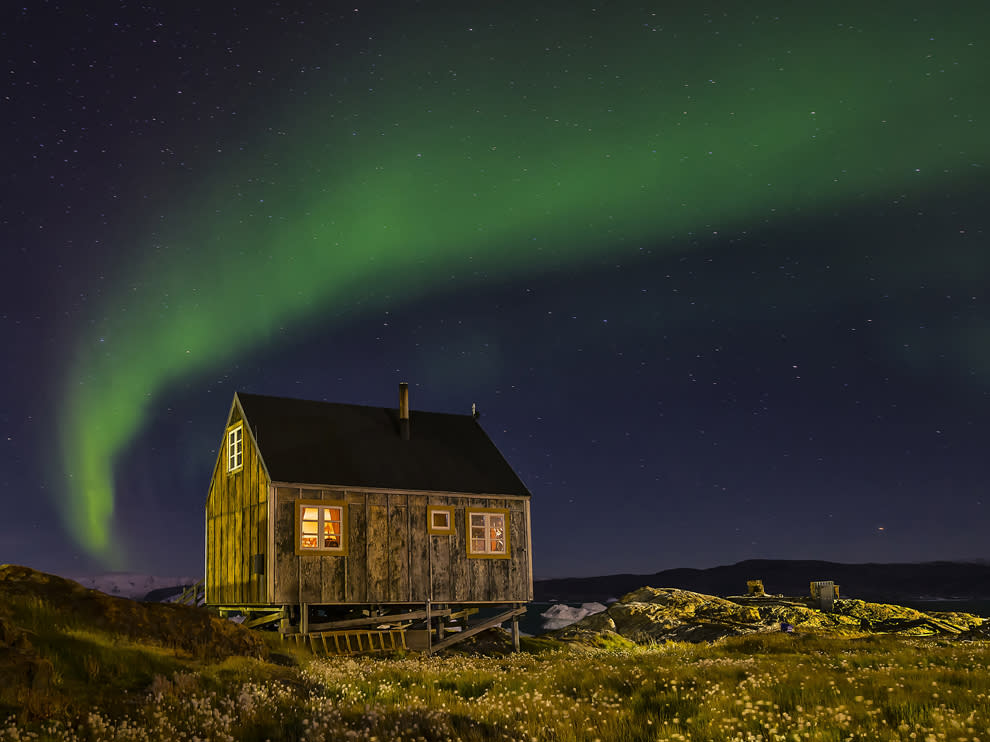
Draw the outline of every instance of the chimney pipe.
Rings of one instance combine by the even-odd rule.
[[[409,402],[408,395],[408,383],[402,381],[399,385],[399,415],[400,435],[402,440],[409,440],[410,436]]]

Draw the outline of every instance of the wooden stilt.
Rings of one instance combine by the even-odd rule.
[[[428,655],[432,654],[432,630],[431,607],[430,601],[428,599],[426,602],[426,654]]]

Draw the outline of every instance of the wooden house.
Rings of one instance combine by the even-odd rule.
[[[491,619],[511,620],[518,637],[516,618],[533,596],[530,493],[473,416],[409,410],[407,385],[401,384],[398,408],[384,408],[235,393],[206,501],[205,603],[224,612],[237,611],[254,617],[252,624],[279,619],[282,632],[306,636],[327,631],[369,632],[371,626],[414,634],[428,650],[443,647],[478,628],[460,626],[459,634],[450,634],[451,621],[485,605],[505,607]]]

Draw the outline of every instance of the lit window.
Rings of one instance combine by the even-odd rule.
[[[298,553],[317,552],[331,552],[342,555],[345,551],[345,506],[341,503],[328,504],[317,501],[298,501],[297,506],[298,540]]]
[[[467,517],[469,531],[467,537],[468,557],[479,557],[504,558],[508,557],[508,510],[496,510],[474,511],[468,510]]]
[[[241,469],[243,465],[243,426],[239,424],[227,432],[227,457],[228,463],[227,472],[234,472]]]
[[[449,507],[428,506],[428,524],[430,533],[438,535],[448,535],[454,533],[453,518],[453,509]]]

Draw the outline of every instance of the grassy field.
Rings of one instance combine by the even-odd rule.
[[[293,649],[298,666],[284,667],[263,660],[231,657],[204,670],[184,669],[169,676],[156,673],[146,687],[119,693],[112,703],[102,692],[103,705],[68,704],[44,719],[25,712],[0,723],[0,740],[527,740],[581,741],[588,740],[990,740],[990,643],[875,636],[856,640],[758,633],[707,644],[669,644],[652,647],[576,649],[531,639],[527,652],[499,657],[462,656],[314,659]]]
[[[990,640],[956,634],[952,639],[870,634],[854,637],[801,630],[797,634],[755,633],[710,642],[637,645],[613,633],[579,632],[579,642],[524,638],[524,653],[500,655],[508,640],[483,639],[484,655],[318,658],[271,633],[250,631],[194,607],[141,603],[105,595],[56,576],[10,565],[0,566],[0,742],[28,740],[130,741],[397,740],[424,742],[502,740],[570,742],[664,740],[990,740]]]

